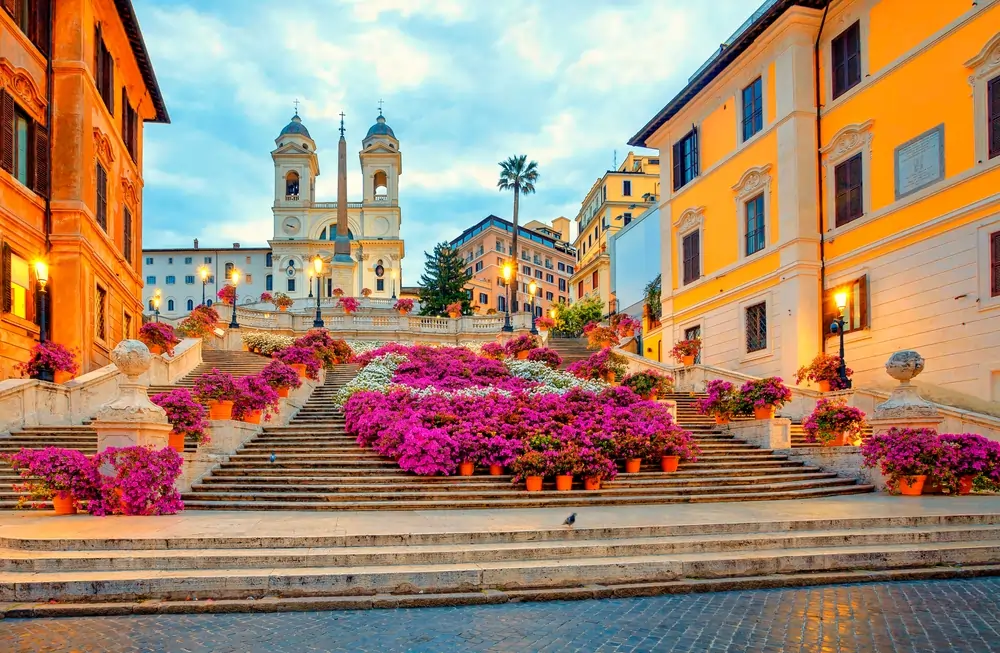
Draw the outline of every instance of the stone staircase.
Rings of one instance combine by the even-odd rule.
[[[331,403],[334,392],[356,374],[355,366],[341,365],[328,372],[326,384],[316,389],[307,404],[286,427],[268,427],[184,496],[186,507],[197,510],[407,510],[586,506],[791,499],[871,492],[873,488],[743,442],[697,413],[694,406],[697,396],[683,393],[669,396],[678,403],[678,422],[691,431],[703,452],[696,463],[683,464],[676,473],[663,473],[650,464],[636,474],[621,474],[598,491],[557,492],[550,481],[541,492],[528,492],[511,484],[511,476],[488,476],[481,469],[472,477],[422,477],[403,472],[395,463],[357,445],[354,438],[345,432],[343,414]]]
[[[562,367],[564,368],[574,362],[587,358],[595,352],[587,349],[587,342],[586,338],[574,338],[550,337],[546,346],[555,351],[562,357],[563,361]]]
[[[148,390],[150,396],[163,392],[168,392],[179,387],[192,389],[196,380],[202,375],[211,371],[216,368],[223,372],[227,372],[236,377],[258,374],[271,360],[270,358],[249,352],[241,351],[222,351],[203,349],[202,354],[202,363],[185,376],[179,379],[173,385],[158,385],[150,386]]]
[[[87,455],[97,454],[97,433],[88,425],[72,425],[70,426],[47,426],[29,427],[13,432],[10,437],[0,437],[0,454],[14,454],[23,448],[34,449],[42,449],[48,447],[55,447],[78,450]],[[0,461],[0,510],[8,510],[16,508],[19,494],[13,490],[13,485],[23,482],[7,462]],[[43,502],[46,508],[50,507],[49,502]]]
[[[793,422],[790,429],[791,444],[793,448],[819,446],[819,443],[809,442],[801,422]],[[872,434],[872,428],[868,426],[862,430],[862,438],[865,438]]]

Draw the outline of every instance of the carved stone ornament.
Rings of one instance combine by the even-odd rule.
[[[99,160],[107,165],[113,163],[115,159],[112,144],[110,138],[99,129],[96,126],[93,130],[93,134],[95,150],[95,154]]]
[[[389,256],[392,261],[398,261],[400,260],[400,256],[397,254],[390,254],[390,256]]]
[[[7,58],[0,58],[0,89],[5,89],[18,100],[18,104],[28,111],[37,122],[44,123],[46,102],[45,97],[27,70],[14,66]]]
[[[703,223],[705,206],[701,206],[694,208],[690,208],[682,212],[680,216],[674,225],[679,233],[683,233],[688,232],[700,227]]]
[[[847,125],[837,132],[826,146],[821,149],[821,153],[831,160],[836,161],[864,146],[866,139],[869,144],[872,138],[872,128],[875,120],[869,120],[863,123]]]
[[[934,418],[938,416],[937,408],[933,404],[922,399],[917,389],[909,382],[923,371],[925,364],[924,358],[917,351],[905,350],[894,353],[885,364],[886,372],[893,378],[900,381],[900,385],[895,388],[886,402],[876,405],[873,420],[908,420]]]
[[[127,379],[119,382],[120,397],[101,407],[95,417],[95,421],[149,423],[168,423],[164,409],[152,403],[147,396],[147,384],[140,381],[139,377],[149,370],[152,363],[152,355],[146,345],[138,340],[123,340],[112,351],[110,355],[112,361]]]
[[[1000,31],[988,41],[977,55],[965,63],[966,67],[973,70],[973,74],[969,78],[970,84],[975,84],[976,81],[991,75],[995,70],[1000,69]]]
[[[122,176],[121,181],[123,197],[126,204],[134,208],[138,206],[139,202],[139,194],[136,187],[136,184],[126,176]]]
[[[771,164],[766,164],[762,166],[751,168],[745,172],[737,184],[733,186],[733,190],[738,200],[749,197],[756,194],[765,188],[770,181],[769,171],[771,168]]]
[[[893,378],[901,382],[902,385],[908,385],[910,381],[924,370],[925,366],[925,360],[918,352],[911,350],[905,350],[903,351],[895,352],[889,359],[885,365],[887,374]]]

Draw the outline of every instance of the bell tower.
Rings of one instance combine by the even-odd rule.
[[[271,154],[275,169],[275,208],[284,207],[303,207],[315,200],[315,180],[320,174],[318,158],[316,152],[316,145],[296,110],[295,114],[275,139],[276,148]]]
[[[402,171],[399,144],[391,127],[387,124],[380,107],[376,122],[372,125],[363,141],[360,160],[364,182],[364,190],[363,201],[366,207],[398,206],[399,195],[398,188],[398,179]]]

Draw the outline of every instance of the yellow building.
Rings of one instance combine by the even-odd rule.
[[[837,351],[829,326],[838,313],[833,298],[835,290],[848,290],[847,364],[855,370],[855,385],[870,386],[887,382],[882,366],[892,351],[915,348],[929,360],[921,380],[951,393],[995,402],[1000,396],[1000,1],[882,0],[769,0],[690,79],[688,85],[630,140],[631,145],[657,148],[670,164],[663,167],[661,267],[664,353],[674,341],[699,334],[703,341],[703,362],[756,375],[778,374],[788,380],[820,350]]]
[[[577,267],[570,281],[574,300],[590,295],[598,294],[607,313],[615,311],[610,280],[610,259],[607,249],[608,235],[616,232],[656,202],[660,192],[660,169],[658,156],[640,156],[630,152],[617,170],[610,170],[595,182],[585,198],[575,219],[579,235],[574,243],[577,253]]]

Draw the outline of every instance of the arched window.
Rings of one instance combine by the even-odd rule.
[[[506,298],[502,295],[498,297],[498,309],[501,313],[506,311]]]
[[[154,308],[153,301],[154,300],[150,299],[148,305],[148,307],[150,311],[154,311],[155,310]]]
[[[379,259],[375,267],[375,273],[378,278],[382,278],[385,272],[384,267],[383,260]]]
[[[194,302],[192,299],[188,299],[186,303],[186,307],[188,311],[192,311],[194,307]]]
[[[230,281],[234,267],[234,264],[231,262],[227,262],[224,267],[225,273],[225,279]]]
[[[373,179],[373,193],[376,198],[383,198],[387,197],[387,174],[381,170],[375,172]]]
[[[265,279],[266,283],[265,283],[267,292],[268,291],[273,291],[273,275],[269,274],[267,274]]]
[[[173,312],[175,309],[175,302],[173,299],[169,299],[167,303],[167,306],[168,312]]]
[[[328,226],[330,227],[325,227],[322,231],[319,240],[335,240],[336,236],[336,222]],[[354,237],[353,232],[348,228],[348,238],[353,241]]]
[[[273,267],[273,255],[270,251],[266,255],[266,259],[265,264],[267,268]]]
[[[286,182],[286,196],[299,196],[299,177],[298,173],[294,171],[291,171],[287,173],[285,180]]]

